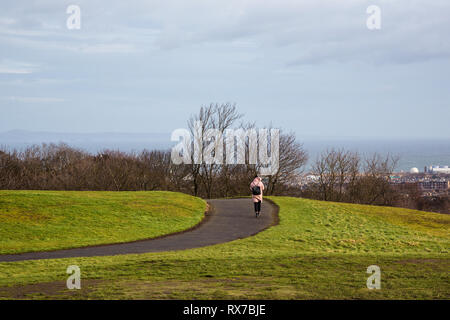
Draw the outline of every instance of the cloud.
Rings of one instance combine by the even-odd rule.
[[[100,6],[91,1],[79,1],[82,19],[81,30],[71,32],[65,28],[65,7],[57,0],[47,0],[42,2],[32,1],[22,4],[6,5],[0,18],[0,36],[6,44],[18,46],[26,46],[39,50],[53,49],[79,52],[83,54],[125,54],[155,50],[174,50],[197,46],[234,45],[240,43],[251,43],[254,48],[275,55],[283,52],[284,63],[288,66],[334,62],[356,61],[397,64],[450,58],[450,44],[447,33],[450,28],[450,21],[447,16],[450,6],[448,0],[436,0],[432,2],[421,0],[377,1],[382,13],[382,30],[370,31],[366,28],[367,8],[374,1],[366,0],[323,0],[319,1],[293,0],[270,0],[262,2],[258,0],[239,0],[217,1],[195,0],[150,1],[136,0],[131,3],[113,0],[106,5]]]
[[[10,18],[1,18],[0,16],[0,25],[11,25],[17,22],[15,21],[17,20]]]
[[[0,74],[27,74],[32,73],[32,70],[28,69],[20,68],[14,68],[6,66],[0,66]]]
[[[7,97],[2,97],[1,100],[12,102],[29,103],[53,103],[64,102],[65,100],[66,99],[51,97],[32,97],[14,96],[11,96]]]
[[[136,49],[134,45],[125,43],[113,43],[109,44],[99,43],[101,44],[84,45],[74,49],[86,53],[103,54],[108,53],[129,53],[136,52]]]
[[[0,61],[0,74],[30,74],[35,72],[38,70],[38,66],[34,64],[27,63],[9,60],[4,60]]]

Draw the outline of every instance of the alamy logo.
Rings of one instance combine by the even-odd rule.
[[[273,175],[278,172],[279,164],[279,149],[280,129],[228,129],[222,130],[211,128],[205,128],[200,120],[194,123],[193,136],[188,129],[177,129],[172,132],[171,141],[180,142],[172,148],[171,157],[172,163],[177,164],[215,164],[217,165],[252,164],[260,166],[260,175]]]
[[[368,289],[380,289],[381,287],[381,271],[379,266],[375,265],[372,265],[367,268],[367,273],[372,275],[368,277],[366,284]]]
[[[66,282],[66,285],[69,290],[76,289],[81,289],[81,281],[80,276],[81,278],[81,272],[79,266],[75,265],[71,265],[67,267],[66,273],[70,274]]]
[[[71,15],[67,18],[66,23],[67,29],[72,30],[77,29],[75,30],[79,30],[81,27],[81,10],[79,6],[77,5],[69,5],[66,10],[66,13]]]
[[[369,30],[380,30],[381,28],[381,8],[376,5],[372,5],[367,8],[366,13],[370,15],[367,19],[366,21],[366,25]]]

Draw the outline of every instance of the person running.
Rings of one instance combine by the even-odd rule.
[[[261,209],[261,204],[263,196],[264,185],[261,180],[260,176],[255,176],[255,177],[251,184],[250,185],[250,189],[252,193],[252,200],[254,204],[254,207],[256,218],[260,215]]]

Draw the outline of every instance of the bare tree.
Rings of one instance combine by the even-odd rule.
[[[389,155],[384,158],[377,153],[364,160],[364,164],[361,169],[361,157],[356,153],[343,150],[336,150],[332,149],[326,151],[318,158],[313,166],[313,174],[317,176],[317,182],[311,186],[309,192],[314,198],[331,201],[342,201],[369,204],[393,205],[397,194],[390,184],[390,176],[394,170],[397,163],[398,159]]]
[[[199,195],[199,184],[203,186],[206,197],[211,198],[214,181],[219,175],[222,169],[224,161],[223,155],[225,148],[223,143],[224,131],[228,129],[239,119],[243,116],[238,113],[235,105],[227,103],[225,104],[211,104],[206,107],[201,107],[200,112],[196,115],[191,116],[188,122],[189,129],[194,140],[191,170],[191,177],[193,185],[194,195]],[[204,160],[209,158],[218,159],[217,163],[214,161],[210,163]]]
[[[365,164],[364,173],[359,180],[359,184],[358,184],[360,196],[360,201],[367,204],[371,204],[392,205],[394,202],[397,196],[395,191],[390,184],[390,177],[394,171],[398,161],[398,157],[394,157],[390,155],[383,157],[380,155],[375,153],[370,157],[365,160]]]
[[[331,150],[327,150],[319,156],[313,165],[312,170],[313,174],[317,176],[318,178],[317,182],[314,186],[316,187],[316,192],[319,198],[319,199],[327,201],[328,200],[333,200],[335,191],[338,174],[338,158],[339,160],[338,152],[333,149]]]
[[[318,181],[314,186],[317,197],[322,200],[337,201],[343,201],[352,196],[350,186],[354,186],[357,181],[359,174],[359,168],[360,158],[358,154],[348,151],[331,149],[322,153],[313,165],[313,174],[318,177]]]
[[[289,134],[281,134],[279,144],[279,166],[276,173],[268,177],[268,184],[266,192],[268,195],[275,194],[281,186],[291,185],[296,179],[297,175],[306,163],[308,158],[307,154],[302,145],[296,142],[295,134],[291,133]]]

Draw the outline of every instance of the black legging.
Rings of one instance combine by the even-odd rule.
[[[255,213],[256,212],[260,212],[261,210],[261,201],[257,201],[259,202],[254,202]]]

